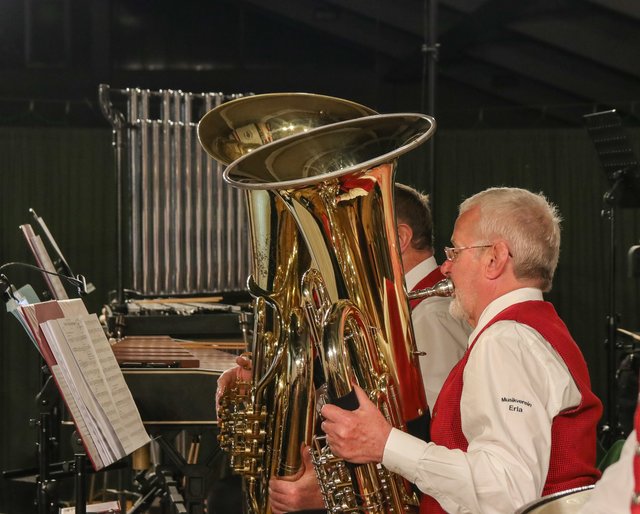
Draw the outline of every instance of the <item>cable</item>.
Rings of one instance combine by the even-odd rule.
[[[19,262],[8,262],[0,266],[0,271],[10,267],[23,267],[51,275],[57,276],[64,279],[72,285],[77,287],[79,296],[84,296],[88,293],[87,289],[86,278],[82,275],[77,275],[73,277],[50,271],[31,264]],[[10,290],[11,285],[5,274],[0,274],[0,284],[4,287],[5,282],[9,287]]]

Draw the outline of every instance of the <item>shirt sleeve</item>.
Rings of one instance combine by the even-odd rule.
[[[461,401],[462,430],[469,444],[467,451],[453,450],[430,443],[419,443],[397,430],[392,431],[385,447],[383,465],[414,482],[424,492],[434,497],[447,512],[485,514],[512,512],[522,505],[540,496],[548,470],[551,444],[551,426],[554,415],[580,402],[580,394],[566,367],[558,355],[534,329],[511,322],[500,322],[491,326],[481,335],[472,351],[464,372],[464,384]]]
[[[634,487],[633,460],[637,443],[634,430],[625,441],[619,460],[607,467],[601,478],[596,484],[589,498],[578,513],[580,514],[628,514],[630,510],[630,505]]]

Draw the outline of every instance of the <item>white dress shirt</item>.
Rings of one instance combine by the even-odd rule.
[[[561,357],[538,332],[525,325],[506,320],[492,324],[478,339],[464,370],[461,409],[462,430],[469,444],[466,452],[426,443],[399,430],[393,428],[384,449],[383,464],[390,470],[400,474],[418,486],[421,491],[434,497],[448,513],[511,513],[520,506],[541,496],[549,465],[551,444],[551,428],[553,419],[559,412],[578,405],[582,399],[578,389]],[[511,292],[495,300],[486,307],[469,339],[469,344],[493,317],[511,305],[530,300],[542,300],[542,293],[539,289],[523,288]]]
[[[421,302],[410,312],[418,351],[423,352],[419,359],[428,405],[432,410],[438,394],[446,378],[453,367],[460,359],[466,350],[468,338],[471,328],[467,323],[453,318],[449,313],[450,298],[440,297],[430,297]],[[432,256],[419,263],[405,275],[405,279],[407,291],[411,291],[417,284],[421,280],[438,267],[436,259]]]
[[[634,481],[633,460],[637,445],[636,432],[632,431],[626,440],[622,449],[619,460],[606,468],[601,478],[596,484],[588,500],[579,510],[579,514],[628,514],[634,489]]]

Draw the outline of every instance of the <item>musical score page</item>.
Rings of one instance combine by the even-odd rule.
[[[43,302],[19,307],[26,327],[38,345],[67,405],[93,465],[96,470],[114,463],[150,441],[135,403],[101,325],[95,314],[89,315],[81,299]]]
[[[85,417],[81,412],[79,407],[62,371],[58,365],[51,366],[51,371],[68,408],[78,432],[81,436],[82,441],[93,465],[96,470],[102,469],[105,465],[102,459],[101,454],[94,443],[94,437],[89,437],[89,429],[85,422]]]
[[[114,409],[107,388],[102,382],[99,369],[99,365],[90,347],[90,341],[84,332],[81,320],[63,318],[44,322],[41,327],[65,379],[70,388],[81,413],[101,455],[102,461],[108,464],[116,461],[123,452],[123,447],[120,443],[111,422],[114,418]]]
[[[96,445],[104,461],[107,465],[129,454],[150,440],[142,423],[139,413],[103,330],[95,314],[77,318],[66,318],[48,321],[41,325],[53,352],[59,364],[64,364],[64,374],[67,382],[77,390],[74,394],[80,407],[80,412],[89,416],[85,419],[90,432],[98,439]]]

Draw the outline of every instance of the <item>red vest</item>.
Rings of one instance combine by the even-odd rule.
[[[461,429],[460,403],[463,385],[463,373],[470,354],[480,334],[495,322],[503,320],[512,320],[526,325],[538,331],[559,354],[567,366],[580,391],[583,400],[577,407],[562,412],[555,417],[552,424],[551,447],[549,468],[542,495],[592,484],[599,478],[600,472],[595,468],[596,454],[596,427],[602,411],[601,401],[591,391],[588,369],[581,352],[551,304],[543,301],[529,301],[510,306],[493,318],[475,339],[461,360],[453,369],[444,384],[435,406],[431,427],[432,441],[447,448],[467,451],[468,443]],[[423,495],[420,510],[421,514],[445,513],[437,501],[428,495]]]
[[[415,285],[411,291],[412,292],[434,286],[438,282],[446,278],[441,272],[439,267],[435,269],[422,279]],[[419,298],[417,299],[413,299],[409,301],[412,310],[424,300],[427,298]]]

